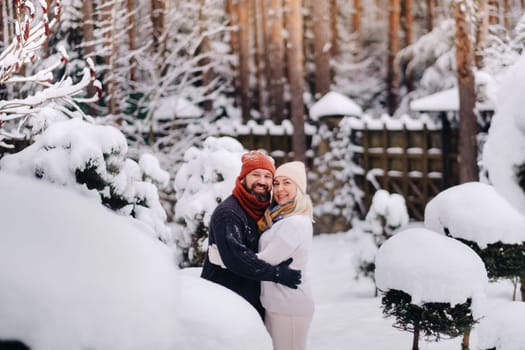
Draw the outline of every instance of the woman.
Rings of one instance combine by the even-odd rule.
[[[291,267],[302,271],[302,282],[297,289],[292,289],[274,282],[261,281],[261,302],[266,311],[265,324],[272,338],[275,350],[302,350],[306,349],[307,336],[314,312],[314,303],[307,271],[307,267],[312,244],[313,229],[312,224],[313,213],[312,202],[306,192],[307,185],[305,167],[302,162],[294,161],[283,164],[276,170],[273,182],[273,198],[272,203],[259,223],[259,229],[263,232],[259,242],[259,252],[257,256],[271,264],[277,264],[288,258],[294,258]]]

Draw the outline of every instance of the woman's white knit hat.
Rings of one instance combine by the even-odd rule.
[[[298,187],[305,195],[306,193],[307,185],[306,172],[304,163],[299,161],[288,162],[283,164],[276,169],[274,177],[284,176],[290,178]]]

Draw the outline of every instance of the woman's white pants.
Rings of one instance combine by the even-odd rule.
[[[268,331],[272,338],[274,350],[306,350],[307,339],[308,333],[312,319],[312,316],[296,316],[280,314],[266,311],[265,316],[265,324]]]

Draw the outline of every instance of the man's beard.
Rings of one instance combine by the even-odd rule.
[[[253,194],[258,201],[263,202],[269,201],[271,196],[271,191],[267,189],[268,190],[264,193],[257,193],[253,191],[253,187],[257,186],[255,185],[257,184],[252,185],[252,187],[251,189],[247,187],[247,185],[243,180],[243,186],[249,193]]]

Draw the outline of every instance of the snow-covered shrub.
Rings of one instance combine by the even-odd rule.
[[[376,266],[375,274],[377,287],[383,294],[382,301],[383,313],[396,319],[394,327],[414,333],[413,349],[417,349],[420,333],[426,337],[439,340],[441,335],[456,337],[470,330],[481,316],[477,306],[485,297],[484,291],[487,283],[487,274],[482,261],[477,254],[465,245],[453,239],[424,228],[412,228],[399,232],[386,241],[380,248],[375,260]]]
[[[522,110],[523,97],[520,93],[525,87],[525,53],[517,61],[503,76],[499,84],[492,87],[497,92],[492,92],[495,96],[496,112],[492,120],[483,152],[483,162],[488,174],[488,178],[498,192],[523,214],[525,215],[525,154],[523,150],[525,146],[525,119]]]
[[[390,194],[387,190],[378,190],[374,194],[370,208],[365,219],[365,231],[372,234],[378,247],[387,239],[392,235],[395,230],[409,223],[409,216],[404,197],[402,195],[395,193]]]
[[[496,190],[493,186],[478,182],[473,182],[454,186],[441,192],[428,203],[425,209],[425,226],[434,231],[457,239],[471,247],[483,260],[490,278],[494,280],[505,278],[513,280],[518,277],[525,275],[525,217],[506,201]]]
[[[176,196],[174,227],[177,245],[180,250],[179,265],[184,266],[197,266],[202,264],[207,247],[208,227],[211,215],[216,206],[232,192],[236,179],[240,172],[241,164],[241,156],[244,151],[243,146],[236,140],[230,137],[208,137],[203,143],[202,148],[192,147],[187,150],[184,155],[184,162],[175,176],[174,185]]]
[[[376,252],[383,243],[394,234],[395,230],[399,229],[408,224],[409,218],[405,200],[403,196],[395,193],[391,194],[385,190],[377,190],[373,196],[371,205],[363,223],[361,229],[370,236],[375,247],[374,252]],[[357,260],[358,275],[362,275],[374,279],[374,275],[375,263],[374,265],[375,254],[371,254],[371,249],[360,250]]]
[[[322,143],[327,145],[325,152],[314,158],[313,170],[309,175],[316,190],[310,194],[314,205],[314,214],[318,221],[323,218],[329,222],[326,226],[334,227],[335,221],[344,229],[348,229],[352,222],[360,213],[364,194],[355,182],[354,175],[363,173],[363,169],[355,163],[353,145],[351,141],[351,127],[349,118],[343,118],[337,126],[324,124],[320,126],[318,132],[313,141],[314,146],[319,147]],[[319,225],[324,224],[320,221]]]
[[[130,217],[119,216],[75,191],[36,179],[0,172],[0,224],[0,311],[0,350],[24,349],[11,347],[3,340],[18,340],[32,350],[52,349],[75,350],[85,349],[138,350],[210,349],[217,350],[272,350],[271,340],[256,310],[240,296],[221,286],[180,270],[173,261],[173,250],[160,242],[147,236],[143,226]]]
[[[46,181],[73,188],[99,199],[101,203],[123,215],[130,215],[150,227],[152,235],[167,243],[171,241],[171,233],[166,224],[166,215],[159,201],[157,186],[164,186],[169,180],[169,175],[159,167],[155,157],[146,154],[137,162],[126,157],[127,145],[124,135],[118,130],[110,126],[94,125],[76,118],[64,121],[55,122],[36,138],[35,142],[18,153],[7,155],[0,160],[0,170],[40,178]]]

